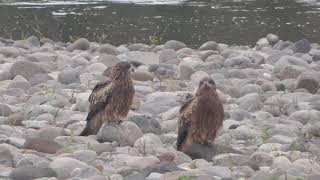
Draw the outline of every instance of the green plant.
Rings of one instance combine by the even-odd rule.
[[[28,31],[27,33],[21,32],[21,40],[26,40],[29,36],[30,35]]]
[[[149,37],[149,43],[152,45],[158,45],[160,42],[161,40],[162,39],[154,35],[150,36]]]
[[[73,150],[68,147],[64,147],[66,148],[62,148],[55,152],[57,153],[54,154],[58,155],[70,153],[73,153]]]
[[[261,127],[261,138],[263,143],[264,143],[273,136],[268,132],[268,129],[267,124],[263,124]]]
[[[194,178],[192,176],[182,175],[184,176],[180,176],[179,175],[178,180],[191,180]]]
[[[41,33],[40,24],[38,19],[36,15],[34,15],[34,22],[35,26],[32,26],[30,23],[30,25],[35,32],[41,37],[43,37],[43,34]]]
[[[69,41],[72,43],[79,39],[79,36],[73,35],[69,35]]]
[[[222,136],[224,137],[220,139],[219,144],[223,145],[224,146],[231,147],[232,142],[233,138],[232,135],[228,135],[226,136]]]

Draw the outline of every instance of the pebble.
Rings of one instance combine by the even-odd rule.
[[[34,36],[21,41],[13,41],[0,45],[0,178],[49,180],[66,179],[173,179],[192,177],[196,179],[268,179],[275,177],[291,179],[317,179],[320,171],[319,163],[314,160],[319,152],[320,86],[319,45],[303,38],[296,42],[283,41],[275,34],[269,34],[258,40],[255,48],[239,45],[227,45],[212,41],[206,42],[195,49],[175,40],[168,41],[161,45],[150,45],[139,43],[118,46],[89,42],[86,38],[81,38],[72,43],[58,43],[48,39],[39,39]],[[215,80],[218,93],[223,102],[225,114],[224,125],[212,147],[194,144],[184,153],[176,150],[179,113],[180,108],[189,96],[195,93],[200,80],[208,75]],[[84,137],[78,135],[84,128],[90,104],[88,98],[95,84],[109,77],[113,65],[121,61],[128,61],[136,68],[132,75],[136,95],[128,116],[121,124],[104,124],[95,136]]]

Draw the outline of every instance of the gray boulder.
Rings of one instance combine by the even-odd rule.
[[[162,51],[161,51],[159,55],[159,61],[160,63],[175,64],[179,64],[179,61],[177,57],[177,53],[174,50],[170,49],[166,49]]]
[[[115,124],[107,124],[102,127],[99,131],[97,135],[98,141],[103,142],[111,142],[115,141],[119,142],[120,146],[133,146],[135,141],[143,135],[142,131],[140,129],[134,122],[126,121],[119,125]]]
[[[102,63],[108,67],[110,67],[114,65],[119,62],[120,62],[120,59],[115,56],[116,55],[106,54],[102,54],[102,56],[101,54],[97,60],[97,62],[98,62]]]
[[[285,55],[286,56],[282,56],[274,65],[274,67],[273,72],[276,73],[280,73],[286,66],[293,65],[302,67],[307,68],[309,67],[309,64],[303,60],[299,58],[291,56]]]
[[[41,74],[36,74],[31,77],[29,81],[32,86],[47,82],[49,80],[53,80],[53,78],[47,74],[43,74],[45,73]]]
[[[116,47],[110,44],[103,44],[97,48],[97,51],[101,53],[104,53],[112,55],[119,55],[120,53]]]
[[[0,104],[0,116],[8,116],[13,113],[11,109],[8,105],[4,104]]]
[[[32,62],[26,61],[16,61],[12,66],[10,71],[11,75],[11,78],[13,78],[17,75],[21,75],[27,79],[30,79],[33,75],[38,74],[39,74],[47,72],[41,67],[37,64]]]
[[[33,180],[38,178],[47,177],[56,177],[56,174],[51,168],[47,167],[38,167],[28,166],[26,167],[20,167],[15,169],[11,172],[10,177],[14,179],[15,180]]]
[[[71,52],[77,49],[80,50],[86,50],[90,48],[90,43],[87,39],[83,38],[81,38],[77,40],[66,48],[66,50]]]
[[[166,49],[174,49],[176,51],[185,47],[187,46],[183,43],[175,40],[169,40],[171,41],[167,41],[164,45],[163,48]]]
[[[260,95],[256,93],[249,93],[251,94],[246,94],[246,95],[241,97],[236,100],[236,102],[239,106],[241,108],[245,110],[251,111],[252,112],[260,110],[263,106]]]
[[[192,67],[188,66],[190,65],[182,64],[180,62],[179,67],[179,79],[182,80],[190,80],[191,75],[195,72]]]
[[[227,67],[232,67],[243,68],[247,68],[252,66],[251,60],[247,57],[243,56],[239,56],[235,57],[229,58],[224,61],[224,66]]]
[[[80,76],[79,72],[73,69],[66,69],[62,71],[61,71],[58,76],[58,81],[64,84],[78,83],[80,82]]]
[[[141,130],[144,134],[149,133],[160,134],[161,132],[161,126],[159,122],[154,118],[150,116],[146,115],[135,115],[130,117],[129,116],[128,120],[133,122],[139,126]]]
[[[306,39],[303,39],[295,43],[294,44],[292,48],[293,52],[298,53],[307,53],[311,50],[311,46],[310,42]]]
[[[28,138],[24,144],[24,149],[29,149],[34,150],[40,152],[51,154],[53,154],[57,152],[58,150],[62,148],[63,147],[54,141],[48,139],[38,138],[30,138],[29,140]]]
[[[209,50],[217,51],[219,47],[219,45],[214,41],[209,41],[205,43],[200,46],[199,49],[200,51]]]
[[[267,36],[266,37],[269,42],[275,43],[279,41],[279,37],[273,34],[267,34]]]
[[[86,164],[78,160],[72,158],[66,157],[59,157],[55,159],[50,163],[50,167],[56,172],[57,176],[57,178],[61,179],[65,179],[71,176],[73,170],[77,168],[83,169],[89,167]]]
[[[297,86],[296,84],[296,89],[302,88],[305,89],[312,94],[314,94],[319,90],[320,86],[320,73],[318,72],[304,72],[298,77]]]
[[[40,47],[40,39],[39,41],[38,37],[34,36],[30,36],[30,37],[26,39],[26,42],[32,46],[33,47]]]

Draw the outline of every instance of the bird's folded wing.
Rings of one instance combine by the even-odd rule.
[[[89,97],[88,101],[92,104],[96,104],[105,103],[110,96],[113,90],[114,86],[114,85],[110,79],[107,79],[107,80],[97,83],[95,87],[93,88],[92,92]]]
[[[190,109],[189,106],[193,99],[194,98],[191,98],[183,104],[180,109],[179,113],[178,126],[178,131],[177,144],[177,149],[180,150],[182,145],[185,141],[187,137],[189,128],[191,123],[190,120],[190,115],[191,115],[188,109]]]

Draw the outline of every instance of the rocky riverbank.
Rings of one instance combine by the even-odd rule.
[[[47,180],[61,179],[132,180],[170,180],[177,179],[181,180],[248,179],[258,180],[285,179],[291,180],[304,179],[312,180],[320,178],[320,72],[320,45],[311,43],[304,39],[295,43],[281,40],[277,36],[270,34],[260,39],[253,48],[242,46],[231,46],[210,41],[195,49],[188,48],[184,43],[172,40],[162,45],[129,44],[116,47],[109,44],[97,44],[81,38],[73,43],[57,43],[45,38],[40,40],[34,37],[19,41],[0,39],[0,163],[0,179],[14,179],[19,180],[36,179]],[[226,117],[223,128],[216,142],[216,148],[212,150],[200,150],[205,159],[193,160],[186,155],[175,150],[177,119],[180,104],[187,93],[193,93],[200,79],[205,76],[211,76],[216,82],[219,93],[224,103]],[[131,61],[137,68],[133,75],[136,93],[133,105],[127,121],[118,126],[104,126],[96,136],[82,137],[76,136],[84,129],[88,105],[87,99],[94,85],[105,78],[107,68],[122,60]]]

